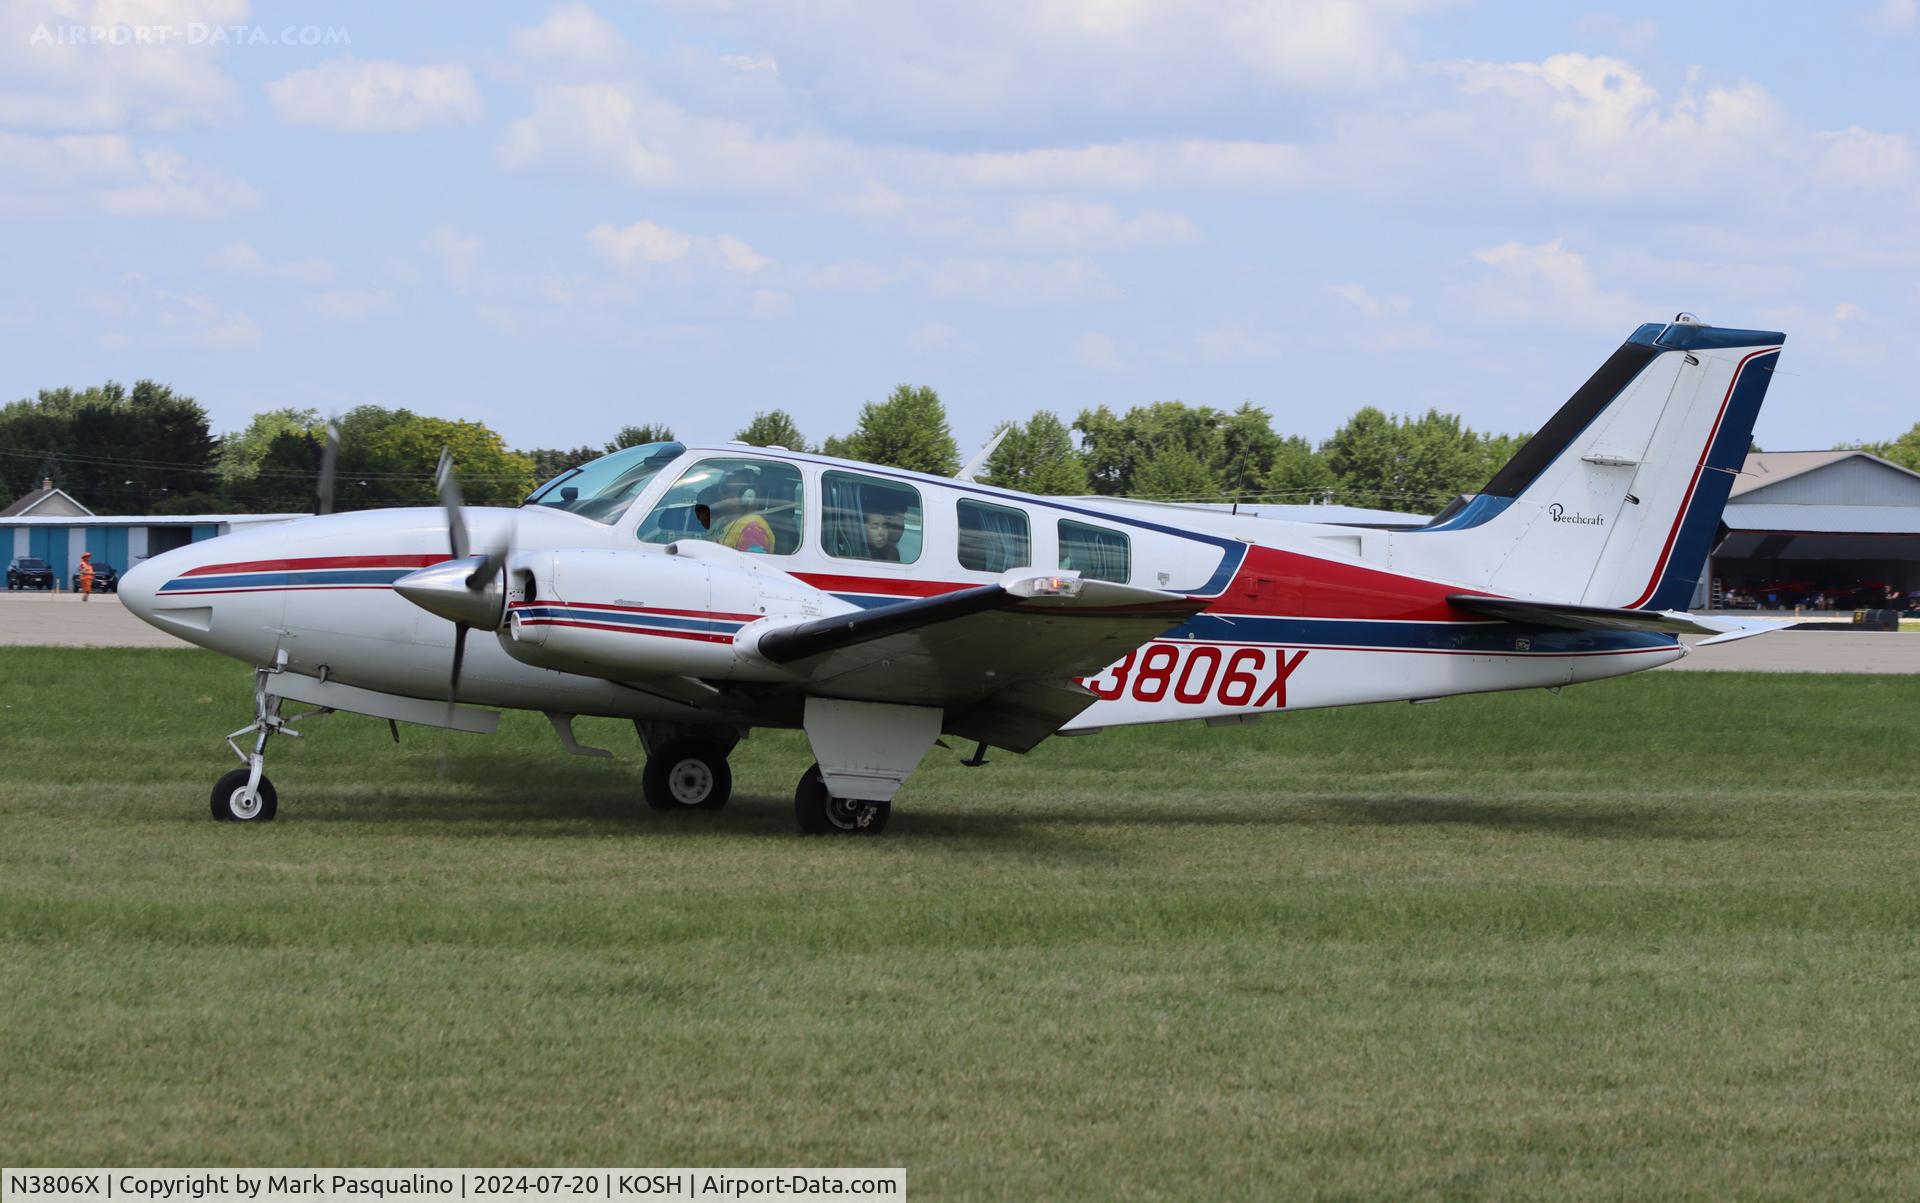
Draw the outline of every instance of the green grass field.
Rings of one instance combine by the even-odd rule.
[[[737,798],[725,812],[656,815],[637,802],[639,761],[565,758],[538,716],[510,716],[494,740],[405,728],[398,748],[378,721],[334,715],[272,749],[281,820],[254,827],[210,822],[206,793],[232,760],[219,738],[248,719],[248,674],[206,652],[0,650],[0,1161],[44,1165],[905,1165],[914,1198],[1914,1198],[1920,1181],[1920,678],[1655,674],[1571,690],[1304,714],[1222,731],[1184,725],[1062,740],[974,771],[938,750],[900,798],[890,832],[877,840],[803,839],[792,832],[790,789],[809,758],[796,735],[757,733],[736,755]],[[630,729],[583,720],[582,739],[637,751]]]

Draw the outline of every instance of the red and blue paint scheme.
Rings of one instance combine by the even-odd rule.
[[[460,705],[630,717],[657,734],[724,731],[730,738],[753,726],[805,726],[832,794],[883,804],[941,731],[1023,751],[1052,734],[1193,718],[1229,723],[1286,710],[1578,683],[1655,667],[1685,655],[1678,632],[1730,628],[1682,615],[1751,433],[1784,336],[1678,322],[1639,329],[1478,495],[1421,529],[1373,530],[1248,518],[1206,508],[1116,499],[1049,497],[775,449],[657,444],[624,450],[548,484],[518,510],[459,510],[473,547],[498,550],[454,562],[443,510],[410,509],[325,516],[202,542],[149,560],[122,578],[121,598],[150,623],[275,673],[274,695],[427,723],[450,701],[448,666],[460,627],[488,632],[465,658]],[[771,554],[734,551],[687,523],[684,481],[723,477],[772,484],[758,496],[779,536]]]

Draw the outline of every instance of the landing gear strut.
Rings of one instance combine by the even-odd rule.
[[[229,735],[225,741],[245,766],[225,773],[215,784],[210,799],[211,816],[215,821],[262,822],[273,820],[277,812],[277,790],[264,774],[264,753],[269,738],[276,733],[297,737],[301,734],[291,726],[304,718],[332,712],[326,707],[283,718],[280,713],[282,699],[268,690],[269,679],[282,669],[276,668],[255,668],[255,721]],[[236,740],[249,734],[255,735],[252,753],[243,752]]]
[[[885,829],[890,816],[891,802],[836,798],[829,793],[819,767],[816,763],[802,777],[795,794],[795,813],[803,834],[877,834]]]

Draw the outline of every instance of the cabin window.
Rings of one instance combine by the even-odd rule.
[[[923,515],[920,491],[905,483],[839,471],[826,471],[822,477],[822,545],[827,554],[840,558],[904,564],[916,563],[920,555],[923,535]]]
[[[1029,520],[1024,510],[970,500],[959,500],[957,504],[958,532],[958,559],[963,568],[996,573],[1032,564]]]
[[[1063,519],[1059,524],[1059,568],[1077,570],[1085,578],[1125,583],[1130,579],[1130,543],[1127,536],[1117,531]]]
[[[637,538],[648,543],[670,543],[684,538],[710,541],[754,554],[791,555],[800,548],[803,513],[803,480],[795,466],[779,461],[745,458],[715,458],[701,461],[687,470],[661,498],[640,525]]]

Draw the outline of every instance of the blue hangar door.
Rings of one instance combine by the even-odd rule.
[[[128,530],[124,527],[107,527],[96,526],[87,528],[85,548],[92,556],[96,569],[111,566],[118,572],[124,573],[130,566],[128,562]]]
[[[70,570],[69,559],[69,529],[64,527],[34,526],[31,530],[29,555],[46,560],[53,570],[56,588],[67,588]]]

